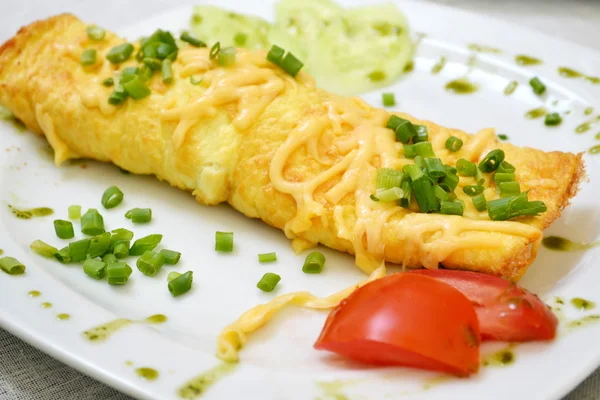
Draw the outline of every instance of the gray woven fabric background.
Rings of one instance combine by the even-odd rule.
[[[0,400],[127,400],[131,398],[71,368],[34,348],[0,328]],[[574,41],[599,50],[598,29],[600,25],[600,0],[506,0],[502,1],[488,0],[436,0],[435,2],[492,16],[526,26]],[[105,27],[114,30],[131,22],[132,18],[139,20],[181,5],[194,3],[194,0],[85,0],[0,0],[0,41],[6,40],[16,32],[19,27],[34,20],[67,11]],[[563,400],[600,400],[600,370],[598,370]],[[211,0],[215,5],[219,0]]]

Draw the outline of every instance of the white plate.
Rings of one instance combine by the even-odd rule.
[[[323,249],[329,261],[326,272],[315,277],[301,273],[302,257],[294,254],[283,234],[257,221],[247,219],[226,206],[210,208],[198,206],[190,195],[151,178],[121,174],[114,166],[91,162],[55,168],[44,149],[46,142],[30,134],[21,134],[8,124],[0,124],[0,201],[22,207],[48,206],[56,210],[55,216],[24,221],[15,218],[4,204],[0,210],[0,248],[28,265],[27,274],[15,277],[0,273],[0,324],[23,339],[84,372],[136,397],[177,399],[177,389],[188,380],[216,364],[215,339],[221,329],[250,307],[286,292],[307,289],[323,296],[363,279],[350,256]],[[589,73],[600,70],[600,55],[592,50],[501,22],[429,3],[400,3],[415,31],[428,33],[418,49],[415,71],[390,89],[396,93],[399,108],[412,114],[472,132],[490,125],[509,135],[512,142],[552,150],[584,151],[594,145],[595,130],[576,136],[574,128],[592,116],[584,116],[585,107],[600,104],[600,85],[559,77],[556,67],[563,65]],[[600,349],[597,345],[600,324],[563,334],[553,343],[520,345],[516,350],[517,362],[509,368],[484,368],[477,376],[464,380],[452,379],[424,390],[425,382],[437,375],[413,370],[361,368],[311,348],[327,314],[290,308],[253,336],[236,369],[204,393],[206,399],[244,398],[249,399],[332,399],[398,398],[410,393],[414,399],[449,398],[473,399],[494,398],[559,399],[600,364]],[[115,287],[87,278],[78,267],[62,265],[33,255],[28,245],[37,238],[59,245],[53,231],[52,219],[66,218],[68,204],[101,208],[99,200],[106,186],[117,184],[125,194],[124,204],[111,211],[102,210],[108,228],[132,227],[122,214],[133,206],[151,207],[155,216],[151,224],[134,227],[137,237],[154,232],[164,233],[163,246],[183,252],[182,262],[174,268],[165,266],[158,277],[148,278],[135,271],[127,286]],[[576,253],[555,253],[543,249],[521,283],[545,298],[579,296],[600,302],[597,288],[600,272],[593,262],[600,254],[600,249]],[[597,238],[600,214],[593,184],[599,178],[598,156],[585,155],[590,180],[548,233],[563,235],[578,241],[591,241]],[[541,120],[525,120],[523,113],[542,104],[526,83],[532,75],[539,75],[549,88],[548,104],[557,99],[560,106],[572,111],[558,128],[546,128]],[[459,96],[443,91],[444,84],[464,73],[470,53],[465,47],[469,41],[503,49],[503,54],[480,54],[471,78],[484,88],[474,95]],[[91,344],[83,338],[82,331],[117,318],[142,319],[158,312],[168,316],[168,322],[161,325],[133,324],[119,331],[102,344]],[[133,39],[159,27],[179,31],[186,27],[192,8],[185,8],[146,21],[121,32]],[[166,275],[170,269],[195,271],[193,292],[173,300],[166,289]],[[224,7],[271,18],[274,10],[269,2],[218,1]],[[235,253],[222,256],[214,252],[214,231],[235,231]],[[256,281],[268,270],[283,276],[275,293],[265,294],[255,288]],[[521,68],[512,61],[517,52],[533,55],[545,60],[542,66]],[[161,373],[152,383],[140,379],[134,371],[139,367],[152,367]],[[276,251],[279,259],[275,264],[259,265],[256,253]],[[448,57],[449,63],[437,77],[429,69],[442,55]],[[502,95],[506,83],[515,79],[522,83],[512,97]],[[566,319],[587,315],[565,305]],[[380,92],[364,95],[373,105],[380,106]],[[56,320],[57,313],[70,313],[70,321]],[[42,292],[40,298],[27,297],[30,289]],[[41,302],[52,302],[52,308],[40,308]],[[498,347],[485,345],[484,353]]]

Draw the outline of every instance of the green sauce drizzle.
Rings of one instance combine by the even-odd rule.
[[[596,145],[589,149],[588,152],[591,154],[599,154],[600,152],[600,145]]]
[[[438,62],[432,67],[431,72],[433,74],[438,74],[444,67],[446,63],[446,57],[442,56]]]
[[[470,94],[478,91],[479,87],[475,84],[471,82],[466,78],[460,78],[453,81],[449,82],[445,85],[445,89],[456,94],[464,95],[465,94]]]
[[[600,140],[600,132],[596,134],[595,137],[596,140]],[[1,251],[0,254],[2,254]]]
[[[525,113],[525,118],[530,119],[536,119],[541,117],[547,114],[547,109],[543,107],[538,107],[540,108],[533,109]]]
[[[51,208],[45,207],[35,208],[27,210],[20,210],[9,204],[9,207],[14,215],[18,218],[23,219],[30,219],[34,217],[43,217],[48,216],[54,214],[54,212]]]
[[[60,313],[62,314],[58,314],[57,317],[58,320],[68,320],[70,319],[70,315],[66,313]]]
[[[135,371],[138,376],[143,379],[148,381],[152,381],[156,380],[159,376],[159,372],[156,370],[152,368],[144,367],[140,367],[142,368],[137,368]]]
[[[589,315],[577,320],[570,321],[568,324],[569,329],[570,328],[577,328],[585,326],[594,323],[600,322],[600,315]]]
[[[44,308],[50,308],[52,307],[52,303],[46,302],[42,303],[41,302],[41,307]]]
[[[509,346],[494,353],[484,358],[482,362],[483,366],[504,367],[508,366],[514,363],[516,359],[514,352],[512,351],[513,345],[509,345]]]
[[[0,250],[0,254],[1,256],[4,252],[1,248]]]
[[[129,360],[127,360],[126,362],[125,360],[125,365],[129,367],[132,366],[133,366],[133,362]]]
[[[32,298],[39,297],[41,294],[42,293],[36,290],[33,290],[28,292],[28,296]]]
[[[538,65],[543,63],[543,61],[537,58],[521,54],[515,56],[515,61],[518,65],[525,66]]]
[[[595,77],[587,75],[584,74],[578,71],[565,67],[561,67],[557,70],[562,77],[572,79],[578,78],[582,78],[594,84],[600,84],[600,77]]]
[[[342,400],[350,400],[342,391],[344,387],[354,383],[356,381],[350,380],[335,380],[328,382],[317,382],[317,384],[322,391],[325,398],[329,399]]]
[[[504,95],[508,96],[509,95],[510,95],[515,91],[518,86],[518,82],[516,81],[512,81],[505,87],[504,91]]]
[[[231,363],[222,363],[197,376],[179,388],[178,393],[181,398],[186,399],[194,399],[201,395],[213,385],[221,379],[232,372],[238,364]]]
[[[475,43],[471,43],[467,45],[467,48],[472,51],[486,53],[494,53],[499,54],[503,52],[500,49],[484,45],[474,44]]]
[[[590,310],[594,308],[595,308],[595,303],[591,301],[581,298],[574,298],[572,299],[571,300],[571,304],[575,307],[580,310]]]
[[[129,325],[133,322],[128,319],[123,319],[121,318],[93,328],[87,331],[83,332],[84,336],[90,341],[97,342],[105,341],[112,334],[124,327]]]
[[[594,109],[592,108],[594,107],[587,107],[584,111],[584,115],[590,115],[592,114]]]
[[[600,245],[600,242],[582,243],[574,242],[568,239],[562,237],[556,236],[547,236],[542,241],[542,245],[547,248],[551,250],[562,251],[578,251],[587,250],[599,245]]]
[[[414,69],[414,62],[415,61],[411,60],[404,66],[403,73],[409,73],[413,71]]]
[[[575,132],[579,134],[584,133],[588,131],[600,121],[600,116],[598,116],[594,118],[584,123],[583,123],[576,128]]]
[[[441,375],[425,380],[424,383],[423,389],[425,390],[429,390],[449,381],[455,378],[449,375]]]
[[[149,317],[142,321],[142,322],[146,322],[152,324],[161,324],[167,321],[168,319],[168,317],[162,314],[156,314]]]

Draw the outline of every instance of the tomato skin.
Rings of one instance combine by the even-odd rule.
[[[549,308],[536,296],[505,279],[485,274],[467,271],[441,270],[416,270],[409,273],[433,278],[446,283],[454,287],[462,293],[474,304],[479,320],[482,339],[515,342],[520,342],[538,340],[550,340],[555,338],[558,320]]]
[[[334,309],[330,314],[321,333],[314,346],[317,349],[332,351],[358,361],[378,365],[398,365],[438,371],[464,376],[477,372],[479,365],[479,323],[473,306],[465,296],[451,286],[428,277],[404,273],[391,275],[369,283],[358,289]]]

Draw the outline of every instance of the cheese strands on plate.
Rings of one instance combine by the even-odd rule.
[[[176,43],[170,35],[160,30],[142,43],[130,43],[111,33],[93,29],[72,15],[64,14],[27,25],[0,48],[0,104],[6,107],[34,133],[44,135],[54,149],[56,165],[70,159],[87,158],[113,163],[135,174],[151,174],[193,194],[199,203],[210,206],[225,202],[244,214],[283,230],[297,252],[320,244],[355,255],[357,266],[370,275],[386,261],[412,267],[464,269],[518,280],[535,258],[543,230],[555,220],[573,196],[584,173],[582,155],[523,148],[497,141],[494,129],[484,129],[473,135],[407,116],[372,107],[359,98],[338,96],[315,87],[313,79],[298,68],[298,61],[280,54],[267,60],[267,52],[203,47],[196,43]],[[475,176],[454,171],[460,159],[477,165],[483,160],[487,166]],[[498,149],[508,163],[501,175],[492,174],[501,158],[488,162],[487,154]],[[491,220],[493,202],[511,194],[496,215],[500,220]],[[399,180],[388,179],[382,189],[377,172],[392,170]],[[531,205],[532,215],[512,214],[508,208],[523,210]],[[485,198],[476,206],[471,195],[481,190]],[[412,141],[418,149],[416,158],[407,158]],[[316,299],[308,298],[303,304],[315,306]],[[407,195],[403,208],[397,200]]]

